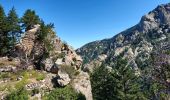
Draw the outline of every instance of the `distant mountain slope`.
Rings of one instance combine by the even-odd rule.
[[[116,59],[113,58],[124,52],[124,57],[128,58],[130,63],[131,64],[136,68],[140,67],[145,66],[145,62],[149,59],[151,52],[155,51],[156,50],[161,49],[165,47],[169,47],[170,43],[170,3],[162,5],[161,5],[160,5],[146,15],[143,16],[138,24],[124,31],[109,39],[105,39],[100,41],[95,41],[87,44],[80,48],[76,50],[77,53],[81,55],[84,61],[84,70],[92,71],[94,66],[97,64],[101,65],[100,64],[105,60],[109,63]]]

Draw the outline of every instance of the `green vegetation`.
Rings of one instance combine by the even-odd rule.
[[[0,79],[7,78],[9,78],[10,77],[10,73],[5,72],[1,72],[3,73],[0,73]]]
[[[54,26],[55,25],[51,23],[46,25],[43,21],[41,21],[40,26],[40,30],[36,33],[38,37],[37,40],[39,40],[43,45],[45,49],[44,50],[44,55],[45,53],[44,58],[50,57],[48,56],[52,53],[50,52],[54,50],[54,46],[52,42],[52,40],[54,37],[56,33],[53,31]]]
[[[11,49],[13,49],[14,46],[17,41],[18,37],[20,36],[21,30],[20,26],[19,21],[18,15],[17,15],[14,7],[10,10],[7,16],[5,14],[4,10],[2,6],[0,6],[0,30],[1,28],[0,33],[0,55],[3,56],[7,54]]]
[[[11,47],[15,47],[14,46],[18,40],[19,35],[20,37],[21,32],[21,28],[19,23],[19,19],[15,9],[14,6],[9,12],[7,17],[7,21],[9,34],[11,39],[10,38],[10,43]],[[12,50],[15,48],[11,48]]]
[[[45,77],[46,76],[42,73],[40,73],[36,76],[35,76],[37,81],[43,80]]]
[[[108,100],[112,100],[112,98],[114,98],[113,94],[114,86],[113,79],[110,72],[103,66],[100,67],[95,69],[96,70],[92,73],[91,78],[92,92],[94,100],[106,100],[104,99]]]
[[[8,36],[8,31],[7,20],[4,10],[2,6],[0,6],[0,46],[1,50],[0,48],[0,54],[1,56],[6,54],[7,53],[10,46],[10,41],[9,43],[10,40]]]
[[[20,89],[16,91],[14,91],[5,98],[8,100],[28,100],[28,92],[23,88]]]
[[[142,92],[141,86],[139,80],[140,79],[131,68],[130,66],[125,66],[127,65],[127,61],[122,59],[123,58],[119,57],[118,58],[112,66],[113,69],[110,70],[108,69],[103,65],[100,67],[96,69],[95,68],[94,74],[93,72],[91,76],[92,90],[93,96],[95,100],[115,100],[113,99],[120,100],[135,100],[139,99],[140,100],[144,100],[145,98],[143,93]]]
[[[40,23],[40,19],[38,15],[36,15],[35,11],[34,11],[30,9],[29,9],[27,10],[26,10],[22,18],[21,19],[22,24],[23,22],[22,26],[27,30],[31,29],[33,26],[34,25],[35,25]]]
[[[51,42],[52,38],[54,38],[55,34],[56,34],[52,29],[54,28],[54,24],[45,24],[39,17],[34,10],[29,9],[25,11],[24,15],[20,18],[18,16],[14,7],[9,11],[8,15],[6,15],[2,6],[0,6],[0,49],[0,56],[5,56],[10,54],[13,49],[14,51],[14,47],[19,40],[20,40],[21,34],[22,33],[26,32],[28,30],[32,29],[34,25],[39,24],[40,24],[40,28],[39,32],[37,32],[38,40],[44,45],[45,49],[45,54],[49,55],[50,51],[54,50],[53,49],[53,46]]]
[[[63,88],[57,88],[44,97],[44,100],[86,100],[84,96],[81,94],[75,92],[70,86],[67,86]]]
[[[32,79],[38,81],[43,80],[45,77],[45,73],[36,71],[34,70],[30,70],[28,71],[23,71],[16,73],[12,73],[8,72],[0,73],[0,79],[6,79],[4,78],[9,79],[10,79],[10,84],[9,82],[2,84],[1,83],[2,87],[1,86],[0,91],[4,91],[6,89],[10,91],[13,90],[17,90],[23,87],[27,84],[30,83],[31,80],[29,79]],[[20,77],[22,77],[20,78],[22,79],[17,81],[17,78]]]

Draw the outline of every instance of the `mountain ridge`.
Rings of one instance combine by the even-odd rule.
[[[99,41],[94,41],[86,44],[80,48],[76,50],[77,53],[82,56],[85,65],[83,66],[87,66],[88,63],[93,63],[93,60],[97,60],[100,55],[104,54],[108,56],[114,56],[113,52],[118,52],[120,48],[122,49],[127,46],[128,49],[130,53],[134,53],[131,55],[135,56],[133,55],[137,56],[135,53],[135,49],[140,48],[136,46],[139,45],[143,45],[140,42],[146,43],[148,45],[143,48],[147,49],[149,48],[152,49],[148,52],[151,53],[153,48],[158,48],[155,46],[161,45],[160,41],[164,41],[164,39],[168,39],[169,37],[170,27],[170,3],[166,4],[164,4],[158,5],[155,9],[151,11],[147,14],[143,16],[142,17],[139,22],[139,23],[117,34],[110,38],[101,40]],[[156,43],[157,43],[157,45],[153,45]],[[167,41],[168,43],[170,42],[168,41]],[[91,66],[94,64],[90,65]]]

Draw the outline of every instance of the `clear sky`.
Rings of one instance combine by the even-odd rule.
[[[170,2],[169,0],[0,0],[0,3],[4,8],[7,13],[14,5],[20,17],[21,16],[22,16],[25,10],[30,8],[31,9],[35,10],[40,17],[47,23],[51,22],[55,24],[55,30],[60,38],[65,41],[69,44],[73,46],[74,48],[78,48],[89,42],[102,39],[107,38],[113,37],[116,34],[136,24],[140,21],[141,16],[148,13],[150,10],[154,9],[157,5],[166,3]]]

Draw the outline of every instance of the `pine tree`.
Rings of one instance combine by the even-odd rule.
[[[35,25],[40,23],[40,19],[38,15],[36,15],[35,11],[30,9],[29,9],[27,10],[26,10],[22,18],[21,17],[21,22],[24,24],[22,26],[24,27],[26,31],[32,28],[34,24]]]
[[[139,82],[139,77],[136,75],[135,74],[134,70],[129,66],[127,66],[128,64],[127,60],[123,59],[120,57],[119,56],[112,67],[113,69],[112,74],[114,82],[115,82],[114,97],[115,98],[118,100],[137,100],[137,99],[141,100],[146,99],[143,94],[141,90],[141,86]]]
[[[39,32],[35,33],[37,34],[37,40],[42,41],[40,42],[44,44],[43,45],[45,49],[44,48],[44,52],[47,58],[48,55],[49,57],[50,51],[53,51],[54,47],[52,44],[51,39],[52,41],[52,37],[53,39],[56,33],[53,31],[54,25],[55,24],[51,24],[51,23],[46,25],[42,20],[40,24],[40,28]]]
[[[20,27],[18,15],[17,16],[16,11],[14,7],[9,11],[8,15],[7,20],[8,25],[9,35],[11,38],[11,43],[12,49],[19,38],[21,32],[21,28]]]
[[[117,57],[117,58],[113,65],[109,65],[113,67],[111,68],[113,69],[109,70],[106,68],[106,65],[102,65],[102,66],[94,70],[94,71],[91,76],[92,90],[94,99],[97,100],[135,100],[139,99],[140,100],[144,100],[146,99],[143,94],[139,80],[140,78],[136,75],[135,74],[134,70],[129,66],[127,66],[128,62],[121,57]]]
[[[91,78],[92,92],[94,100],[113,100],[114,96],[113,97],[114,91],[114,82],[113,78],[110,73],[105,67],[104,65],[101,66],[95,69],[93,73],[91,74]]]
[[[0,4],[0,49],[1,47],[0,52],[0,56],[4,56],[8,51],[9,47],[9,40],[10,40],[8,36],[8,27],[6,19],[6,16],[3,8]]]
[[[0,32],[2,33],[4,31],[5,27],[4,28],[4,23],[6,16],[3,8],[0,4]]]

